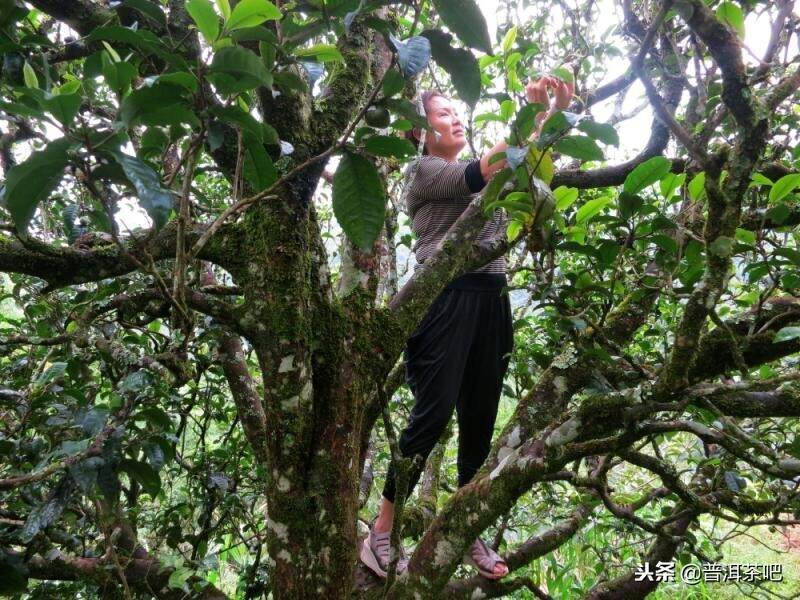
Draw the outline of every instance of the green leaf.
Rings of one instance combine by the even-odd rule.
[[[39,86],[38,78],[35,72],[29,63],[25,60],[23,67],[23,79],[26,86],[30,88],[38,88]]]
[[[127,128],[140,122],[147,122],[147,117],[166,109],[172,109],[174,105],[182,101],[183,88],[172,84],[164,83],[157,83],[152,86],[132,91],[122,102],[119,115],[120,120]]]
[[[395,157],[402,159],[416,154],[416,148],[406,139],[400,138],[396,136],[388,136],[376,135],[367,139],[365,143],[365,149],[370,153],[378,156]]]
[[[18,231],[23,232],[27,229],[28,224],[34,215],[39,202],[46,198],[59,183],[62,177],[64,169],[68,163],[67,151],[71,144],[67,139],[62,138],[49,143],[43,150],[35,152],[25,161],[11,168],[8,172],[3,190],[2,198],[12,217]]]
[[[744,16],[740,7],[732,2],[724,1],[717,7],[716,14],[719,19],[733,29],[742,40],[745,36],[745,29]]]
[[[687,187],[690,198],[695,201],[701,201],[705,196],[705,172],[701,171],[690,181]]]
[[[512,48],[517,36],[518,29],[515,25],[507,31],[503,38],[501,45],[504,53],[508,53]]]
[[[528,140],[536,124],[536,116],[545,109],[544,105],[537,103],[526,104],[518,111],[512,128],[512,132],[514,136],[512,140],[514,144],[519,144],[521,140]]]
[[[594,140],[586,136],[573,135],[564,137],[558,140],[554,146],[554,150],[584,161],[595,160],[599,161],[604,159],[603,152]]]
[[[492,45],[486,21],[477,3],[473,0],[432,0],[437,12],[449,29],[465,44],[488,54],[492,54]]]
[[[43,503],[39,505],[30,512],[26,521],[19,535],[21,543],[27,544],[34,538],[39,531],[45,529],[56,521],[60,516],[67,504],[73,492],[75,485],[70,478],[64,477],[48,499]]]
[[[260,85],[268,87],[272,85],[272,77],[259,57],[249,50],[238,46],[222,48],[215,55],[210,69],[209,78],[222,94],[231,94],[252,89]]]
[[[624,191],[630,194],[637,194],[647,187],[658,181],[668,173],[671,167],[671,161],[664,157],[660,156],[655,156],[638,165],[634,170],[629,173],[625,180],[623,187]]]
[[[141,485],[145,492],[154,498],[158,495],[161,487],[161,482],[158,472],[148,464],[144,462],[140,462],[128,459],[125,459],[119,462],[119,470],[127,472],[130,477]]]
[[[271,159],[265,149],[263,143],[253,136],[249,134],[243,136],[244,151],[243,172],[244,176],[252,188],[254,192],[260,192],[268,187],[277,180],[277,172]]]
[[[178,85],[190,92],[195,92],[198,87],[198,82],[196,77],[191,73],[183,71],[177,71],[163,74],[158,77],[158,82]]]
[[[574,76],[572,72],[568,68],[564,66],[560,66],[552,70],[551,74],[565,82],[570,83],[574,83]]]
[[[133,8],[160,25],[165,26],[167,25],[166,17],[161,8],[154,3],[147,0],[123,0],[122,5]]]
[[[576,220],[579,225],[589,220],[594,216],[601,212],[613,199],[611,196],[604,196],[590,200],[581,206],[576,215]]]
[[[508,222],[506,233],[509,241],[514,241],[519,235],[523,227],[523,223],[516,219],[513,219]]]
[[[384,223],[385,209],[385,194],[379,174],[371,161],[364,157],[349,151],[345,151],[334,175],[332,189],[334,215],[349,239],[364,251],[370,250]]]
[[[800,338],[800,327],[796,326],[791,326],[782,328],[778,331],[773,339],[773,343],[777,343],[791,340],[795,339]]]
[[[383,81],[382,88],[383,95],[386,97],[390,97],[401,92],[405,85],[405,81],[401,73],[395,69],[391,69],[386,74]]]
[[[82,102],[82,97],[79,93],[53,95],[46,93],[41,103],[43,109],[50,113],[65,126],[70,126],[80,107]]]
[[[171,573],[167,583],[167,587],[175,589],[183,589],[187,580],[192,576],[192,571],[186,567],[179,567]]]
[[[757,185],[761,186],[765,185],[771,187],[774,182],[761,173],[755,172],[751,175],[752,185]]]
[[[742,243],[752,245],[756,244],[756,234],[752,231],[740,228],[735,229],[735,236],[736,240]]]
[[[420,36],[414,36],[404,41],[402,41],[390,34],[389,39],[397,51],[398,61],[403,75],[408,79],[418,74],[427,67],[431,56],[431,46],[430,42],[427,38]]]
[[[210,43],[216,40],[219,34],[219,18],[209,0],[188,0],[186,3],[186,10],[192,18],[205,39]]]
[[[538,177],[548,185],[551,183],[554,175],[554,167],[552,157],[552,151],[548,149],[544,152],[532,146],[528,150],[527,159],[528,163],[534,170],[534,176]]]
[[[770,203],[777,203],[787,196],[796,188],[800,185],[800,174],[790,174],[780,178],[773,184],[769,194],[769,199]]]
[[[598,140],[607,145],[619,146],[619,139],[618,134],[613,125],[606,123],[598,123],[589,119],[579,122],[578,129],[582,131],[594,139]]]
[[[391,98],[385,100],[383,103],[386,107],[408,120],[415,126],[425,128],[429,127],[427,120],[417,112],[416,106],[404,98]]]
[[[228,31],[256,26],[267,20],[280,20],[282,17],[280,10],[271,2],[267,0],[241,0],[234,8],[225,25]]]
[[[792,248],[776,248],[773,252],[773,256],[779,256],[787,259],[791,261],[795,266],[800,267],[800,250],[796,250]]]
[[[685,180],[687,174],[683,173],[678,174],[672,173],[667,173],[659,182],[661,194],[666,200],[670,200],[674,194],[675,190],[679,188]]]
[[[51,382],[63,376],[67,367],[67,363],[63,362],[54,362],[43,372],[38,376],[35,382],[37,387],[42,387]]]
[[[115,62],[111,61],[104,52],[101,59],[102,61],[102,72],[107,85],[114,91],[121,94],[126,91],[137,74],[137,70],[135,66],[125,61]]]
[[[231,14],[231,10],[229,0],[215,0],[217,5],[221,12],[223,17],[227,20]]]
[[[560,186],[552,191],[556,202],[556,209],[559,211],[563,211],[570,207],[577,199],[579,195],[579,189],[568,187]]]
[[[473,108],[480,97],[481,85],[480,68],[477,60],[470,51],[462,48],[455,48],[451,46],[452,38],[449,34],[436,30],[426,30],[421,34],[430,41],[432,56],[435,62],[448,72],[459,96],[463,101]]]
[[[156,172],[150,167],[135,157],[114,151],[113,155],[122,168],[126,176],[136,190],[140,203],[153,221],[157,229],[161,228],[168,221],[172,206],[172,198],[170,192],[162,187],[161,182]]]
[[[320,62],[343,61],[343,58],[339,50],[333,44],[317,44],[307,48],[300,48],[295,50],[294,54],[299,57],[312,57]]]
[[[620,194],[619,199],[619,208],[620,216],[625,219],[629,219],[636,214],[643,204],[643,200],[641,196],[627,193],[623,190]]]
[[[559,110],[554,113],[543,123],[540,137],[535,144],[539,148],[543,148],[551,144],[565,133],[572,127],[581,121],[581,116],[574,113]]]

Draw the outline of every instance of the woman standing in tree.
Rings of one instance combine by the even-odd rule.
[[[503,381],[513,345],[513,333],[509,297],[500,293],[507,286],[505,257],[499,257],[486,265],[455,279],[440,293],[417,328],[409,337],[404,354],[407,382],[416,400],[408,424],[399,439],[399,450],[405,458],[420,454],[425,460],[445,429],[455,408],[458,414],[459,440],[457,465],[459,488],[471,480],[488,455]],[[447,231],[494,173],[505,166],[506,160],[489,161],[494,154],[505,151],[507,144],[502,140],[478,159],[460,162],[457,157],[466,145],[464,128],[450,100],[438,92],[426,91],[420,97],[430,128],[424,142],[423,155],[408,189],[408,209],[418,241],[413,250],[420,265],[430,257]],[[390,536],[394,516],[395,472],[390,462],[377,518],[364,541],[360,555],[363,562],[379,576],[386,577],[389,560]],[[539,125],[553,112],[567,107],[575,90],[572,85],[554,77],[543,77],[526,85],[526,100],[549,106],[551,110],[539,114]],[[498,580],[509,572],[504,560],[478,537],[464,557],[485,577]],[[484,242],[493,239],[506,224],[499,208],[493,220],[485,224],[478,239]],[[419,464],[409,475],[409,496],[420,477],[423,466]],[[407,559],[402,549],[397,571],[406,569]],[[413,142],[417,144],[422,132],[414,130]],[[553,100],[549,99],[548,88],[553,91]]]

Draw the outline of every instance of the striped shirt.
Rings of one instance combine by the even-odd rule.
[[[450,227],[464,211],[484,185],[477,161],[464,161],[450,162],[437,156],[423,155],[415,176],[408,189],[407,206],[412,222],[412,229],[418,238],[413,248],[418,263],[422,264],[432,255]],[[494,211],[494,217],[484,225],[478,237],[478,241],[489,241],[498,236],[506,227],[505,213],[499,208]],[[506,261],[503,255],[472,272],[506,274]]]

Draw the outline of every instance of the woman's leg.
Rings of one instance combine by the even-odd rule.
[[[420,326],[409,338],[405,353],[407,381],[416,400],[408,424],[399,437],[398,445],[402,457],[423,456],[409,474],[407,496],[412,492],[422,473],[426,459],[447,426],[455,407],[476,325],[477,316],[477,305],[462,290],[448,290],[436,301]],[[396,488],[394,465],[390,463],[381,501],[378,530],[384,527],[391,528]]]
[[[379,514],[373,526],[373,530],[378,533],[384,533],[390,531],[392,528],[394,516],[394,502],[389,500],[384,496],[382,496],[379,507]]]
[[[462,295],[453,289],[440,295],[429,310],[419,327],[409,338],[405,353],[407,381],[416,401],[407,426],[400,435],[398,444],[401,455],[405,457],[420,455],[425,459],[445,429],[454,409],[474,329],[475,315],[468,312],[472,304],[463,302]],[[393,525],[395,492],[395,473],[391,461],[381,500],[379,515],[363,544],[360,553],[361,561],[379,576],[386,576],[390,559],[390,531]],[[422,472],[422,465],[418,464],[409,474],[408,495],[412,491]],[[402,571],[404,567],[398,563],[398,568]]]
[[[459,486],[466,485],[482,465],[489,453],[504,377],[508,367],[513,344],[513,329],[509,299],[507,295],[499,296],[499,291],[497,297],[493,294],[481,294],[481,307],[478,327],[470,352],[457,404],[459,431],[458,470]]]
[[[507,370],[513,345],[513,329],[508,295],[482,294],[479,324],[468,359],[465,375],[457,403],[459,430],[458,471],[459,487],[467,484],[482,465],[489,453],[504,376]],[[488,578],[499,579],[508,574],[508,567],[500,557],[479,538],[473,544],[467,552],[474,563]]]

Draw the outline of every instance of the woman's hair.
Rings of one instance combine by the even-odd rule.
[[[425,90],[418,95],[414,102],[415,106],[419,106],[421,101],[426,116],[429,109],[429,102],[435,97],[439,97],[446,98],[446,96],[437,90]],[[414,135],[414,126],[413,128],[404,133],[405,138],[409,140],[413,144],[415,148],[419,148],[419,138]],[[423,147],[423,154],[427,156],[427,148]]]

